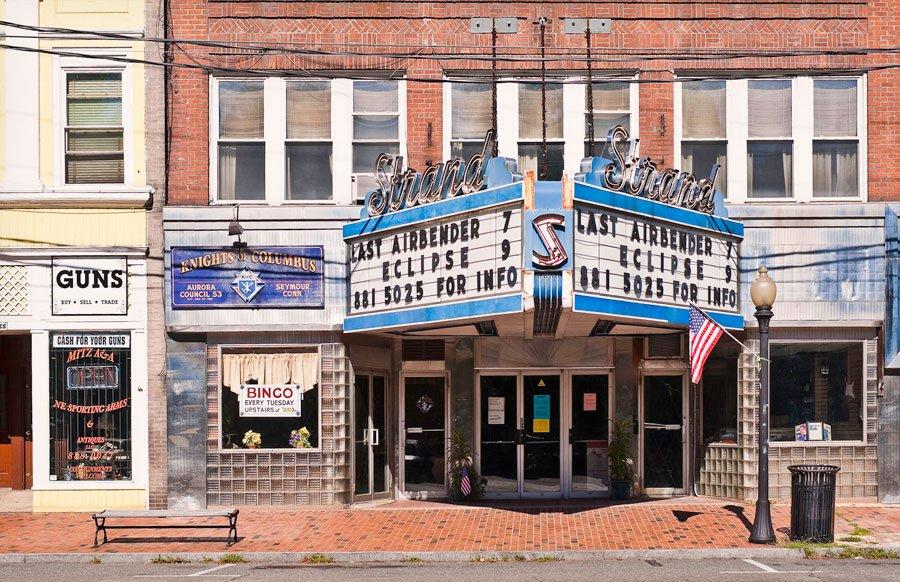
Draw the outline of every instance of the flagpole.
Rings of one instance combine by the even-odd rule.
[[[702,309],[691,301],[689,304],[696,309],[702,314],[725,334],[748,352],[755,356],[758,360],[763,361],[763,360],[768,361],[767,359],[761,357],[761,355],[755,352],[740,341],[726,329]]]

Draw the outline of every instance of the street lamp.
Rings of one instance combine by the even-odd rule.
[[[770,278],[765,267],[760,267],[756,278],[750,288],[751,299],[756,308],[755,315],[759,325],[760,351],[759,425],[758,432],[758,494],[754,521],[749,541],[753,543],[771,543],[775,541],[775,535],[772,523],[768,490],[768,459],[770,376],[768,339],[769,323],[773,315],[772,308],[776,298],[777,290],[775,282]]]

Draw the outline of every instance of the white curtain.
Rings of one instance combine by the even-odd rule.
[[[849,197],[858,195],[858,144],[854,142],[838,142],[823,141],[814,143],[813,152],[813,173],[814,197]]]
[[[319,361],[318,352],[306,352],[302,353],[261,353],[239,354],[222,354],[222,384],[238,395],[241,383],[253,382],[259,384],[298,384],[302,393],[310,390],[318,381]]]
[[[225,145],[219,145],[218,172],[219,177],[218,190],[218,198],[221,200],[235,200],[237,157],[237,152],[235,146]]]

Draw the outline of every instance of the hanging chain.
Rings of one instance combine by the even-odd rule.
[[[546,48],[545,42],[546,18],[542,17],[539,21],[540,25],[541,60],[541,100],[542,122],[542,139],[540,153],[539,180],[546,180],[548,175],[547,133],[547,115],[546,92],[546,60],[545,56]]]
[[[594,114],[592,73],[591,50],[591,32],[589,22],[585,30],[587,58],[587,102],[588,118],[587,122],[588,138],[588,157],[593,157],[595,154],[595,137]]]
[[[497,32],[495,23],[492,18],[492,98],[491,109],[493,134],[492,157],[498,157],[498,128],[497,93]]]

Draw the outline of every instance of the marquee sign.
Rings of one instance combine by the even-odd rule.
[[[574,266],[575,311],[586,311],[673,323],[685,323],[690,304],[695,303],[709,312],[725,326],[742,328],[739,299],[739,244],[743,235],[743,226],[737,222],[618,193],[609,190],[575,183]]]
[[[502,296],[512,297],[516,309],[521,309],[522,267],[522,187],[519,183],[443,201],[428,207],[409,209],[393,216],[394,220],[365,220],[348,225],[344,231],[350,257],[348,312],[344,329],[381,328],[400,324],[460,318],[504,308],[505,303],[476,303],[480,300]]]
[[[52,315],[126,315],[128,307],[128,284],[127,261],[126,257],[52,257]]]
[[[171,248],[171,278],[172,304],[173,308],[324,307],[324,250],[322,246],[302,246],[298,247],[222,248]]]

